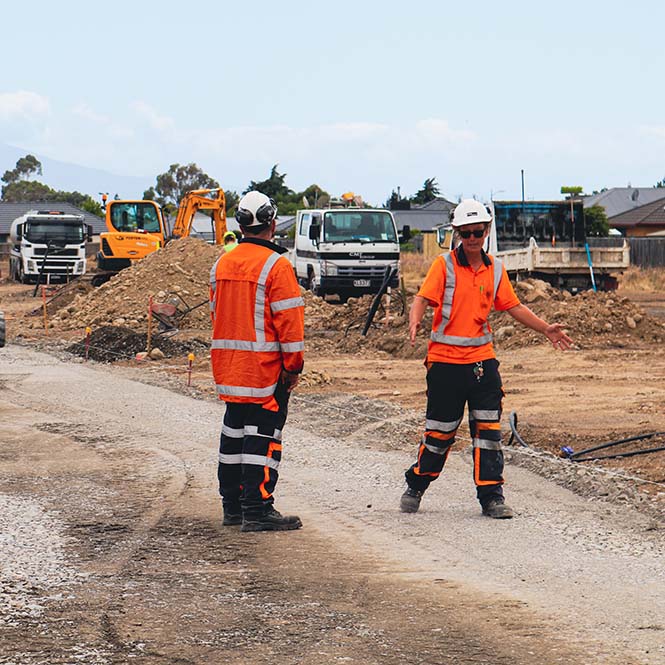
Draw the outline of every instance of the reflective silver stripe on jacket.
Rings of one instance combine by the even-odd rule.
[[[257,342],[265,342],[265,314],[266,292],[265,292],[267,280],[270,272],[276,263],[280,258],[280,254],[274,252],[269,255],[264,264],[258,279],[257,286],[255,304],[255,332]]]
[[[213,265],[211,269],[210,276],[210,285],[214,293],[215,290],[216,292],[216,273],[218,264],[221,258],[221,255],[215,262]]]
[[[458,428],[462,421],[462,417],[459,420],[447,422],[430,419],[426,419],[425,429],[429,431],[431,430],[440,431],[446,433],[452,432]]]
[[[303,298],[299,296],[299,297],[290,298],[277,301],[270,303],[270,308],[273,313],[284,310],[299,307],[304,307],[305,303]]]
[[[236,386],[216,384],[216,390],[218,394],[241,397],[269,397],[273,395],[277,386],[276,383],[264,388],[260,388],[240,386]]]
[[[272,342],[255,342],[246,340],[213,339],[211,343],[211,349],[238,350],[242,350],[258,352],[271,352],[280,351],[280,343],[276,341]]]
[[[477,337],[468,337],[449,335],[445,335],[445,329],[450,320],[456,281],[452,251],[445,256],[446,268],[446,281],[442,306],[442,320],[438,328],[432,330],[430,337],[432,341],[444,344],[466,347],[481,346],[491,342],[493,337],[486,320],[483,325],[484,335]],[[493,303],[496,295],[502,275],[502,262],[494,257],[493,262]]]
[[[251,454],[231,454],[219,453],[219,462],[222,464],[227,464],[231,465],[238,464],[254,465],[264,467],[269,467],[275,470],[279,468],[279,461],[266,456]]]
[[[296,342],[284,343],[280,344],[280,349],[281,347],[282,352],[289,353],[293,353],[303,351],[305,350],[304,340],[303,342]]]
[[[472,419],[476,420],[485,421],[499,421],[499,410],[472,410],[470,415]]]
[[[491,450],[502,450],[501,441],[495,441],[486,439],[478,438],[473,438],[473,447],[482,449]]]
[[[282,441],[282,430],[276,428],[271,435],[267,434],[262,434],[258,432],[258,426],[252,425],[248,425],[243,428],[232,428],[226,425],[223,425],[222,430],[222,434],[230,438],[234,438],[241,439],[245,436],[256,436],[270,439],[274,441]]]

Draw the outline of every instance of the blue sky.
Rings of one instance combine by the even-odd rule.
[[[665,90],[663,85],[665,5],[656,2],[606,3],[560,2],[347,2],[225,2],[117,1],[112,4],[37,1],[3,7],[2,72],[0,79],[0,144],[18,147],[45,157],[123,175],[149,184],[173,162],[195,162],[228,189],[242,190],[251,179],[263,179],[276,162],[292,188],[301,189],[314,182],[336,195],[351,190],[379,204],[399,185],[403,194],[413,194],[427,177],[436,177],[444,195],[511,198],[521,197],[520,169],[525,169],[526,198],[558,198],[561,184],[583,185],[586,191],[613,186],[650,186],[665,176]],[[87,189],[107,190],[102,181]]]

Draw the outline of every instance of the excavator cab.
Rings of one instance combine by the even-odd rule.
[[[109,201],[106,207],[106,224],[108,231],[100,235],[100,251],[97,257],[98,268],[102,270],[117,271],[129,266],[133,260],[141,259],[163,246],[167,234],[161,209],[157,203],[148,200],[134,201]]]

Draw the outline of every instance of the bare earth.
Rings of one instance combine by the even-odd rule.
[[[207,366],[197,363],[191,389],[176,362],[108,366],[83,362],[67,354],[46,355],[24,345],[9,344],[0,357],[0,663],[276,663],[665,663],[665,452],[583,467],[553,456],[535,457],[521,448],[507,451],[507,494],[518,515],[509,523],[482,519],[475,501],[469,457],[462,439],[443,476],[425,496],[420,514],[403,516],[397,509],[405,471],[415,451],[425,404],[422,360],[310,354],[307,371],[319,378],[293,396],[278,494],[278,508],[300,514],[306,526],[299,533],[242,535],[237,528],[222,528],[215,480],[216,446],[224,406],[211,399]],[[559,354],[544,346],[499,351],[506,392],[505,413],[517,411],[522,434],[537,450],[556,452],[564,443],[578,449],[625,435],[665,430],[665,357],[648,344],[633,348],[595,348]],[[35,306],[13,287],[2,284],[0,307],[11,315]],[[616,473],[650,481],[616,479]]]

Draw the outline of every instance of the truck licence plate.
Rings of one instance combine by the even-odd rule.
[[[370,280],[364,279],[355,279],[357,280],[353,280],[353,286],[356,287],[369,287],[370,285]]]

